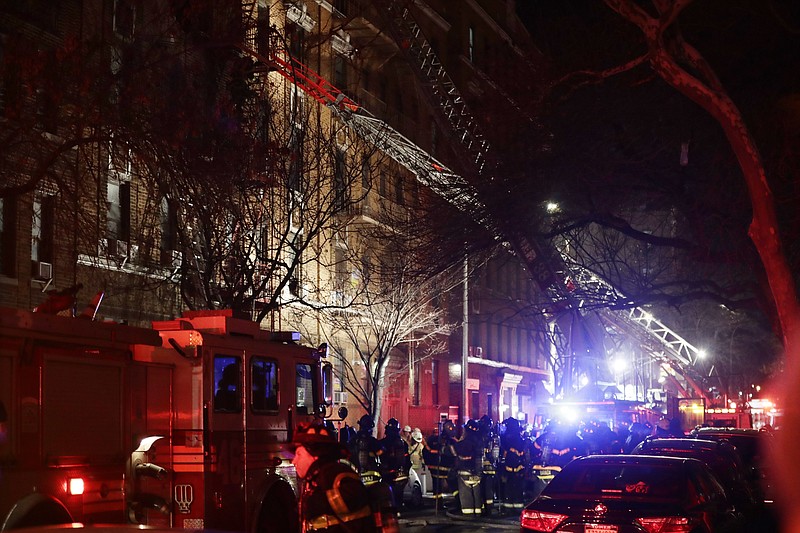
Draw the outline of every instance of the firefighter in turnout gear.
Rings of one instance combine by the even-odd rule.
[[[380,457],[382,450],[379,441],[373,436],[374,422],[370,415],[366,414],[359,419],[358,423],[359,429],[355,436],[349,441],[348,446],[352,462],[361,476],[362,481],[367,487],[381,480],[380,471]]]
[[[379,441],[373,436],[374,422],[370,415],[365,414],[358,421],[359,430],[353,438],[348,442],[348,450],[350,454],[350,460],[355,468],[359,473],[362,482],[367,489],[371,507],[373,511],[377,530],[386,533],[398,531],[397,513],[392,501],[392,495],[390,486],[382,480],[380,472],[381,458],[383,451]]]
[[[519,511],[524,505],[524,496],[525,472],[527,461],[528,446],[521,434],[519,423],[515,418],[509,418],[504,421],[505,429],[500,441],[502,466],[500,484],[501,510]]]
[[[378,531],[367,488],[362,484],[357,473],[345,462],[340,461],[343,457],[343,450],[330,430],[317,421],[297,428],[294,439],[295,455],[292,461],[295,467],[298,477],[303,481],[299,504],[299,512],[302,533],[317,531],[328,533],[373,533]]]
[[[494,423],[488,415],[484,415],[478,422],[482,447],[482,473],[481,490],[484,506],[484,514],[491,514],[495,502],[497,481],[496,470],[500,456],[500,441],[494,430]]]
[[[441,498],[447,494],[452,494],[454,489],[449,486],[448,479],[451,471],[455,465],[455,458],[456,454],[453,446],[455,442],[455,427],[452,421],[448,420],[443,422],[441,431],[439,435],[434,435],[427,439],[427,444],[423,452],[423,456],[425,463],[430,470],[432,479],[434,498]]]
[[[383,481],[391,487],[393,506],[397,510],[402,507],[404,490],[408,480],[411,464],[408,445],[400,435],[400,427],[397,419],[391,418],[385,426],[385,437],[379,441],[382,452],[380,470]]]
[[[478,423],[474,420],[469,420],[464,428],[464,433],[461,440],[457,441],[454,445],[457,456],[456,462],[458,497],[462,514],[472,516],[481,514],[483,508],[481,490],[481,484],[483,448]]]

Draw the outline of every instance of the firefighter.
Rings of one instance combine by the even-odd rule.
[[[381,480],[380,472],[379,468],[380,464],[380,456],[382,452],[379,441],[373,436],[374,422],[372,418],[369,414],[365,414],[359,419],[358,423],[359,429],[355,435],[348,443],[351,460],[361,477],[363,483],[367,486],[377,483]]]
[[[483,507],[481,491],[481,480],[483,460],[483,445],[478,424],[475,420],[470,420],[465,424],[463,436],[453,445],[457,455],[456,463],[458,494],[458,498],[462,515],[473,516],[481,514]]]
[[[500,483],[501,487],[501,511],[508,510],[516,511],[521,509],[524,505],[524,490],[526,462],[526,455],[529,451],[526,441],[522,438],[520,424],[514,417],[504,420],[505,430],[501,438],[501,459],[503,466]]]
[[[481,490],[483,501],[485,514],[491,514],[495,502],[496,492],[496,470],[500,455],[499,439],[494,431],[494,424],[492,420],[488,415],[484,415],[479,421],[480,434],[482,445],[482,471]]]
[[[454,443],[455,427],[452,421],[448,420],[442,423],[442,428],[440,434],[433,434],[427,441],[423,454],[424,462],[430,470],[432,479],[434,498],[441,498],[448,494],[452,494],[453,490],[448,484],[448,480],[451,470],[454,466],[456,453],[453,447]]]
[[[382,451],[381,458],[380,471],[383,481],[387,483],[391,489],[393,508],[398,509],[402,508],[404,490],[408,480],[411,464],[408,446],[404,439],[400,436],[400,427],[397,419],[391,418],[385,426],[385,437],[378,442]]]
[[[339,461],[343,456],[343,450],[329,429],[319,422],[298,426],[294,437],[295,454],[292,462],[299,478],[303,480],[299,511],[302,532],[321,531],[327,533],[373,533],[377,531],[375,518],[367,489],[360,481],[358,473],[345,463]]]

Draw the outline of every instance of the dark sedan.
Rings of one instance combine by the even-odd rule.
[[[757,506],[756,499],[749,482],[748,471],[733,445],[725,441],[717,441],[689,438],[649,438],[637,445],[631,453],[641,455],[651,455],[685,457],[689,457],[701,460],[709,466],[723,486],[731,501],[740,512],[746,515],[754,514]]]
[[[562,469],[535,500],[526,507],[521,516],[521,531],[543,533],[656,533],[667,531],[673,533],[706,533],[729,530],[737,525],[737,515],[724,490],[708,466],[698,459],[640,455],[595,455],[575,459]]]

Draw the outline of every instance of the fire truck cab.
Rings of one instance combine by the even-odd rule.
[[[152,323],[162,338],[162,346],[137,345],[134,358],[136,362],[149,365],[155,375],[147,380],[147,403],[171,389],[171,399],[159,400],[160,405],[148,405],[147,413],[154,418],[136,438],[142,443],[131,456],[126,490],[132,522],[188,529],[211,529],[254,532],[297,531],[296,477],[288,447],[295,424],[310,421],[324,411],[323,382],[324,351],[299,346],[297,333],[274,333],[260,329],[258,324],[220,312],[192,312],[176,320]],[[160,375],[163,369],[170,369],[171,381]]]

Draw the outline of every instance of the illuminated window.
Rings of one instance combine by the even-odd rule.
[[[311,364],[300,363],[296,365],[296,399],[295,403],[298,414],[310,415],[314,414],[313,373]]]
[[[216,391],[214,397],[214,412],[237,412],[241,411],[241,362],[240,358],[232,356],[216,355],[214,358],[214,382],[216,386]]]

